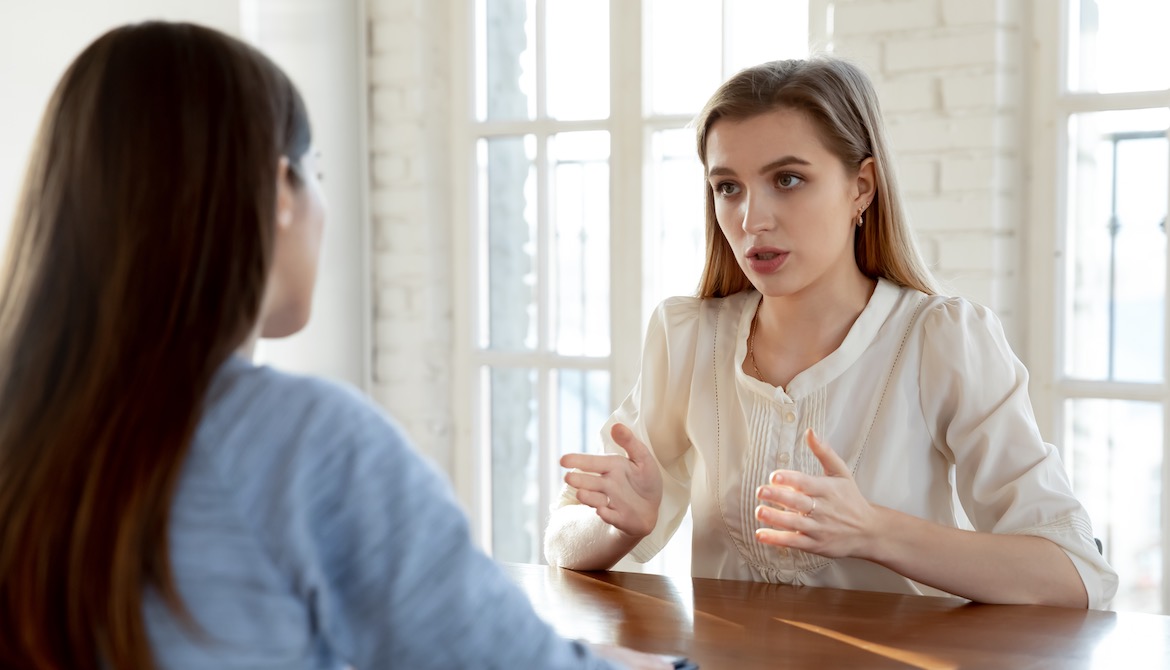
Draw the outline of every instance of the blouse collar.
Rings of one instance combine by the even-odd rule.
[[[788,385],[787,389],[775,387],[742,372],[743,364],[746,359],[747,339],[750,334],[753,317],[763,297],[760,293],[753,291],[751,297],[743,302],[739,323],[736,352],[736,370],[741,382],[760,392],[773,396],[778,400],[797,400],[830,383],[852,366],[875,339],[895,306],[902,292],[902,288],[884,278],[880,278],[865,307],[853,324],[839,347],[823,359],[795,376]]]

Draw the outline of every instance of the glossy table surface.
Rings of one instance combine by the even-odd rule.
[[[973,605],[965,600],[707,579],[673,580],[664,576],[617,572],[577,572],[537,565],[504,564],[504,568],[528,595],[538,613],[566,637],[626,646],[643,651],[686,655],[706,670],[769,668],[915,668],[926,670],[968,668],[1170,668],[1170,616],[1030,606]]]

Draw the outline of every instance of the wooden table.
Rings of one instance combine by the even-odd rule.
[[[538,612],[564,636],[600,643],[617,644],[649,652],[684,654],[700,664],[702,670],[748,670],[756,668],[916,668],[926,670],[964,668],[1170,668],[1170,617],[1049,607],[977,605],[964,600],[706,579],[676,581],[664,576],[617,572],[577,572],[544,566],[508,564],[503,567],[529,596]]]

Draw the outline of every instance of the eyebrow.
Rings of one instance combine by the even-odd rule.
[[[798,165],[811,166],[810,162],[797,156],[787,155],[771,162],[764,166],[759,170],[759,174],[763,175],[775,169],[794,164]],[[714,176],[733,175],[736,173],[731,169],[721,166],[715,166],[708,171],[708,177]]]

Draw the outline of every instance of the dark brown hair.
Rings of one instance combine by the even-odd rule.
[[[935,282],[916,247],[898,189],[876,94],[865,72],[848,62],[834,57],[775,61],[744,69],[722,84],[696,119],[698,153],[705,170],[707,166],[706,141],[712,125],[719,119],[741,120],[786,107],[804,112],[819,130],[822,143],[850,170],[856,172],[866,158],[873,157],[877,191],[867,210],[864,227],[858,228],[854,238],[855,258],[862,273],[873,278],[881,277],[930,294],[936,293]],[[709,183],[706,187],[706,261],[697,293],[699,297],[723,297],[752,287],[736,260],[735,255],[719,226],[715,215],[713,191]]]
[[[295,170],[311,139],[303,102],[286,76],[259,51],[214,30],[187,24],[145,23],[112,29],[83,51],[67,70],[51,98],[33,150],[0,277],[0,575],[0,666],[30,668],[150,668],[154,663],[143,618],[143,596],[156,588],[178,615],[187,618],[170,570],[167,527],[175,487],[214,372],[249,334],[257,321],[272,258],[278,163],[284,155]]]

